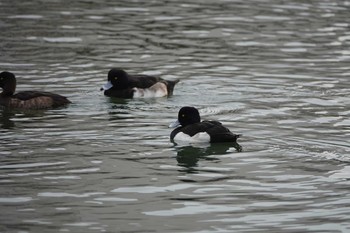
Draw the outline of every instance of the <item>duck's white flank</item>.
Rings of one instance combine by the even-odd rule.
[[[210,135],[205,132],[201,132],[196,134],[193,136],[192,137],[188,135],[183,133],[184,132],[180,132],[175,135],[174,140],[176,142],[185,143],[183,142],[190,143],[206,143],[210,142]]]
[[[161,82],[159,82],[155,84],[148,88],[143,89],[139,88],[133,88],[134,92],[133,98],[146,98],[159,97],[163,97],[168,95],[168,93],[167,88],[165,84]]]

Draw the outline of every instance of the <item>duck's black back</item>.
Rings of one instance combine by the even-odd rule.
[[[200,123],[202,123],[206,125],[208,127],[206,131],[210,136],[211,140],[211,142],[236,142],[237,139],[240,135],[233,134],[229,129],[223,126],[220,122],[216,121],[204,121]]]
[[[135,87],[140,88],[148,88],[160,81],[164,81],[161,78],[152,76],[144,75],[128,75],[128,87],[131,88]]]

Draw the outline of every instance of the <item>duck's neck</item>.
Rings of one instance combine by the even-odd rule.
[[[1,96],[12,96],[14,94],[16,87],[16,79],[10,79],[3,87],[3,93],[2,91]]]

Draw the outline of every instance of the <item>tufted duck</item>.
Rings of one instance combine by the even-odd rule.
[[[22,91],[14,94],[16,87],[16,79],[14,74],[10,72],[5,71],[0,73],[0,86],[3,90],[0,96],[0,105],[11,108],[26,109],[42,109],[58,107],[71,103],[66,97],[56,94],[48,92],[34,91]]]
[[[144,75],[131,75],[121,69],[117,69],[113,68],[108,73],[108,81],[101,89],[106,96],[122,98],[143,98],[160,97],[172,95],[175,84],[179,82],[179,80],[172,81],[168,81],[161,78],[152,76]]]
[[[170,125],[170,127],[177,127],[172,131],[170,135],[170,139],[174,142],[185,141],[192,143],[208,142],[212,143],[223,142],[235,142],[241,135],[234,134],[227,128],[223,126],[220,122],[216,121],[201,121],[199,113],[197,109],[193,107],[182,107],[178,114],[178,120]]]

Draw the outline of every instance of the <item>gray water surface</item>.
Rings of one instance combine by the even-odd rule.
[[[350,232],[350,66],[350,36],[349,23],[350,1],[317,0],[307,1],[258,0],[182,1],[64,1],[60,0],[40,1],[2,0],[0,4],[0,69],[14,72],[18,78],[18,90],[47,90],[67,96],[73,103],[65,108],[42,111],[20,111],[0,109],[0,232],[247,232]],[[176,119],[178,110],[185,105],[197,106],[203,118],[219,120],[235,133],[244,134],[239,142],[244,151],[238,152],[230,145],[179,146],[169,142],[169,123]],[[107,72],[112,67],[125,68],[128,72],[158,75],[168,80],[181,79],[170,98],[121,100],[105,97],[98,89],[105,83]]]

